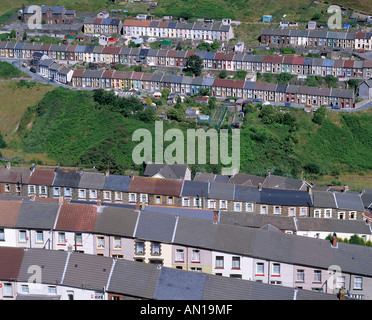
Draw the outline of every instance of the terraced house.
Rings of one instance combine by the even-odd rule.
[[[260,40],[262,44],[277,46],[286,46],[297,47],[295,46],[314,48],[335,48],[357,50],[359,49],[372,50],[372,32],[340,32],[317,30],[278,29],[263,28],[261,32]]]
[[[144,36],[166,38],[175,38],[187,40],[187,39],[202,40],[209,40],[228,41],[234,37],[233,29],[230,24],[218,23],[209,24],[195,23],[186,23],[161,21],[139,20],[128,20],[130,19],[124,21],[123,26],[123,34],[134,37],[139,37]]]

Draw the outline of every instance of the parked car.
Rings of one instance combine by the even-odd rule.
[[[30,70],[31,72],[36,73],[36,68],[35,67],[31,67]]]
[[[340,107],[338,106],[333,106],[330,108],[335,109],[340,109]]]
[[[262,102],[262,100],[260,99],[253,99],[253,102]]]
[[[284,104],[285,107],[290,107],[291,106],[291,102],[285,102],[285,106]]]
[[[54,82],[56,81],[52,78],[51,77],[50,82]]]

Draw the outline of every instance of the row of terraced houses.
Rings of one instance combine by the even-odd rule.
[[[61,168],[51,169],[42,168],[12,167],[0,167],[0,194],[33,198],[37,197],[53,199],[64,199],[85,202],[98,202],[139,206],[149,205],[182,208],[193,208],[279,216],[327,218],[333,218],[343,220],[370,220],[368,199],[370,194],[365,193],[326,191],[315,189],[305,181],[294,180],[295,184],[288,182],[288,178],[282,187],[277,187],[282,178],[271,175],[265,178],[256,176],[257,185],[243,185],[230,180],[226,182],[173,179],[164,179],[151,177],[114,175],[109,173],[67,170]]]
[[[314,75],[325,76],[330,75],[341,78],[351,78],[366,79],[372,76],[372,60],[329,59],[288,56],[271,56],[231,53],[176,50],[135,48],[104,46],[66,45],[31,43],[0,42],[0,57],[8,58],[31,59],[35,52],[40,52],[47,55],[52,59],[67,62],[77,62],[115,64],[135,65],[140,64],[148,66],[154,66],[184,68],[188,57],[192,55],[197,55],[203,60],[203,68],[209,70],[226,70],[231,71],[244,70],[248,72],[272,73],[277,74],[285,72],[301,76]]]
[[[308,30],[286,29],[279,29],[263,28],[261,32],[260,40],[262,44],[277,46],[305,47],[314,48],[335,48],[353,50],[372,50],[372,32],[364,32],[360,31],[356,32],[341,32],[322,30]]]
[[[338,242],[336,233],[331,241],[284,233],[273,227],[253,228],[227,223],[214,219],[215,212],[199,210],[191,217],[189,213],[176,211],[156,212],[149,208],[139,210],[106,204],[82,204],[71,201],[36,198],[32,200],[26,199],[18,200],[0,199],[0,253],[5,248],[24,248],[26,252],[36,250],[41,254],[57,255],[61,251],[70,254],[73,262],[68,272],[76,272],[80,277],[65,282],[60,278],[49,279],[49,286],[53,286],[52,295],[66,291],[58,286],[69,286],[86,290],[92,289],[86,277],[108,275],[110,268],[106,268],[106,273],[101,273],[93,268],[86,275],[80,274],[82,265],[75,259],[79,257],[96,261],[112,258],[118,263],[130,265],[138,270],[149,269],[154,266],[153,270],[174,270],[175,274],[184,271],[206,276],[220,276],[233,286],[241,284],[232,280],[245,281],[245,285],[252,283],[271,285],[274,291],[277,287],[299,289],[311,292],[320,292],[335,295],[344,287],[351,298],[371,300],[372,275],[369,266],[371,255],[371,248]],[[11,298],[9,293],[18,290],[22,294],[34,294],[32,284],[23,289],[18,282],[1,279],[0,297]],[[46,263],[42,260],[34,260],[34,265],[42,267]],[[121,275],[133,278],[135,273],[131,268],[130,273]],[[0,266],[0,270],[9,264],[11,258],[7,256],[7,264]],[[46,274],[47,270],[40,270],[47,282]],[[43,294],[47,294],[49,290],[46,284]],[[96,291],[109,290],[103,286]],[[99,262],[97,266],[101,272],[103,268]],[[94,260],[94,256],[104,256],[99,259]],[[239,299],[247,299],[243,294]],[[145,272],[140,278],[147,276]],[[336,271],[335,275],[330,269]]]

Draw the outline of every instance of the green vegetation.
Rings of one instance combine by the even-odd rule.
[[[370,240],[366,241],[361,237],[356,234],[353,234],[349,239],[347,238],[342,239],[342,238],[337,237],[337,241],[346,243],[358,245],[367,246],[371,247],[372,245],[372,241]],[[324,239],[332,241],[334,235],[330,234]]]
[[[203,66],[203,62],[201,58],[199,56],[195,55],[190,55],[186,60],[185,67],[185,71],[195,75],[195,76],[199,76],[201,73]]]
[[[0,61],[0,78],[3,79],[8,79],[21,77],[25,77],[29,78],[29,76],[15,67],[10,63],[4,61]]]

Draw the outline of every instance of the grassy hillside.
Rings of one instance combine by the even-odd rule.
[[[241,153],[240,172],[264,175],[268,169],[275,174],[299,178],[303,174],[308,180],[328,184],[348,184],[357,188],[372,187],[372,179],[368,176],[372,171],[372,150],[371,146],[372,136],[372,112],[343,113],[327,111],[320,125],[314,122],[314,115],[300,109],[279,107],[261,107],[250,106],[241,131]],[[113,172],[122,174],[127,170],[142,170],[141,166],[136,166],[132,160],[132,150],[138,143],[131,140],[134,130],[141,128],[149,129],[154,136],[154,117],[138,117],[145,114],[143,110],[138,109],[137,115],[122,110],[129,103],[120,104],[110,99],[98,101],[90,91],[72,91],[61,87],[47,93],[35,106],[28,108],[19,126],[17,135],[22,144],[23,152],[30,155],[41,154],[61,165],[95,167],[103,171],[108,165]],[[221,165],[191,165],[193,171],[211,172],[220,173]],[[185,130],[189,127],[185,123],[165,124],[164,132],[170,127]]]

